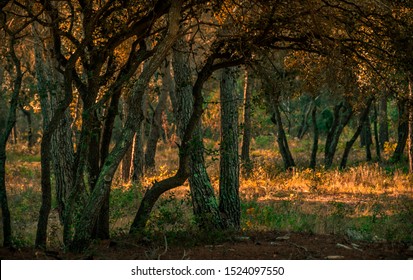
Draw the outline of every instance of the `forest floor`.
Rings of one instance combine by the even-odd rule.
[[[167,246],[150,242],[137,242],[127,237],[96,242],[88,251],[82,254],[73,254],[60,251],[40,251],[30,248],[24,248],[11,250],[0,247],[0,259],[78,259],[95,259],[124,260],[147,259],[179,260],[183,259],[200,260],[229,259],[252,260],[258,259],[309,260],[317,259],[322,260],[336,259],[355,260],[394,260],[413,259],[413,246],[399,242],[371,242],[361,241],[355,242],[344,236],[301,233],[261,232],[251,232],[250,234],[237,237],[221,243],[211,244],[199,244],[195,246],[190,246],[171,244]]]
[[[115,181],[111,193],[111,240],[96,241],[84,254],[64,253],[60,224],[55,205],[49,219],[48,251],[44,252],[33,248],[41,197],[40,188],[40,159],[37,153],[25,153],[17,149],[9,151],[7,169],[7,181],[15,249],[0,248],[0,259],[291,259],[413,259],[413,178],[404,171],[402,166],[374,163],[354,165],[343,171],[334,168],[330,170],[298,168],[286,173],[280,169],[280,160],[274,150],[257,150],[252,154],[255,164],[254,170],[249,178],[241,177],[240,186],[241,210],[241,233],[222,232],[203,234],[198,232],[193,215],[189,189],[186,185],[164,194],[157,204],[147,225],[147,231],[140,238],[127,236],[129,229],[145,189],[151,186],[154,180],[161,180],[171,175],[176,164],[175,150],[162,149],[157,158],[158,170],[153,176],[147,176],[140,185]],[[219,175],[217,162],[206,158],[213,189],[218,190]],[[358,162],[356,157],[351,162]],[[305,162],[299,166],[306,166]]]

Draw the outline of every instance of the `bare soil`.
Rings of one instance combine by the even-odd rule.
[[[319,235],[304,233],[266,232],[255,232],[240,236],[235,236],[222,243],[210,244],[185,245],[185,242],[175,242],[178,244],[169,244],[147,240],[136,241],[130,237],[124,237],[113,240],[105,240],[94,243],[84,254],[74,254],[61,251],[41,251],[30,248],[12,249],[0,248],[0,259],[107,259],[112,260],[119,259],[124,260],[147,259],[170,259],[174,260],[187,259],[199,260],[230,259],[252,260],[257,259],[309,260],[314,259],[346,259],[365,260],[370,259],[374,260],[391,259],[399,260],[408,259],[413,259],[413,244],[381,242],[351,241],[346,236],[328,235]]]

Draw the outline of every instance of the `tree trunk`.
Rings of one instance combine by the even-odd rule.
[[[363,128],[366,124],[366,120],[368,119],[368,116],[370,109],[371,104],[373,99],[369,97],[369,99],[364,110],[361,112],[359,120],[359,124],[355,132],[352,137],[349,141],[347,141],[340,165],[340,169],[342,169],[346,168],[348,157],[350,153],[352,147],[354,143],[362,132]]]
[[[251,101],[254,88],[254,80],[251,74],[251,70],[247,68],[245,71],[244,97],[244,109],[243,132],[241,153],[241,159],[243,167],[244,174],[249,177],[252,171],[253,165],[252,167],[252,162],[250,158],[250,153],[251,131],[251,111],[252,101]]]
[[[26,118],[27,122],[27,147],[29,151],[31,151],[34,145],[34,141],[32,123],[32,116],[30,110],[27,110],[22,107],[24,106],[20,106],[20,109]]]
[[[82,251],[90,244],[94,226],[98,218],[100,210],[110,190],[112,179],[121,161],[131,144],[136,131],[143,119],[143,114],[141,106],[132,106],[120,138],[102,166],[96,185],[90,196],[86,205],[82,212],[76,225],[74,237],[70,247],[74,251]],[[144,93],[150,79],[165,58],[178,36],[180,19],[181,17],[180,13],[182,1],[174,1],[171,5],[168,16],[169,24],[168,31],[164,38],[159,44],[155,52],[151,58],[147,67],[143,70],[135,84],[131,97],[131,104],[142,104]]]
[[[313,133],[313,144],[312,149],[310,162],[310,166],[308,166],[312,169],[315,169],[317,160],[318,145],[319,137],[319,132],[317,124],[317,117],[316,119],[317,113],[317,106],[314,105],[311,115],[312,119]]]
[[[273,104],[274,112],[272,119],[273,123],[277,126],[277,142],[279,149],[281,155],[284,163],[284,170],[288,170],[295,166],[295,163],[289,148],[288,142],[283,126],[280,111],[278,105],[279,104],[275,104],[274,106]]]
[[[401,160],[406,144],[408,137],[408,114],[407,105],[408,101],[405,99],[400,99],[398,102],[399,117],[398,120],[398,136],[397,145],[391,159],[393,163],[394,162],[398,162]]]
[[[387,113],[388,115],[387,104],[387,94],[383,92],[384,93],[380,94],[379,101],[379,138],[380,148],[382,151],[384,147],[384,143],[389,141],[389,131],[388,120]]]
[[[22,83],[23,75],[20,62],[16,55],[14,47],[15,39],[11,37],[10,46],[10,55],[15,66],[16,75],[14,81],[13,88],[8,115],[3,133],[0,136],[0,198],[2,214],[3,238],[3,247],[12,247],[12,238],[11,217],[8,204],[7,192],[6,188],[5,177],[6,152],[7,142],[10,136],[12,130],[15,125],[16,121],[16,112],[18,104],[18,99],[20,92]]]
[[[195,129],[194,134],[190,143],[191,149],[191,155],[189,160],[190,170],[189,180],[193,209],[194,215],[198,226],[204,230],[216,229],[222,227],[218,206],[212,186],[205,166],[204,157],[204,151],[202,130],[201,128],[202,124],[200,120]],[[189,51],[188,43],[181,39],[176,43],[173,55],[173,64],[175,83],[175,100],[176,108],[174,108],[175,116],[177,123],[179,138],[183,141],[186,129],[191,118],[194,104],[192,91],[197,90],[192,87],[192,72],[190,68]]]
[[[225,68],[222,72],[220,83],[221,120],[221,135],[220,158],[220,181],[219,188],[220,192],[219,209],[223,217],[226,227],[238,230],[240,227],[240,215],[239,182],[238,136],[238,106],[236,88],[236,84],[237,72],[236,68]]]
[[[370,118],[368,114],[365,120],[364,126],[363,126],[365,130],[364,132],[365,138],[366,160],[366,161],[370,161],[372,160],[371,149],[372,140],[371,125]]]
[[[378,162],[379,161],[381,161],[381,146],[379,137],[378,124],[378,115],[377,108],[377,104],[375,101],[374,106],[374,117],[373,121],[374,133],[375,145],[375,149]]]
[[[158,198],[165,192],[179,186],[184,183],[190,174],[190,156],[192,143],[190,141],[194,132],[200,121],[202,115],[204,102],[202,94],[202,89],[205,82],[211,75],[213,71],[221,68],[213,65],[219,49],[217,48],[206,61],[205,65],[199,73],[197,79],[192,88],[192,93],[194,100],[192,113],[187,125],[181,138],[181,143],[179,146],[179,166],[175,175],[171,177],[156,183],[146,192],[142,200],[138,211],[130,228],[130,233],[137,233],[141,230],[143,230],[148,220],[153,207]],[[221,63],[224,68],[226,63]],[[185,86],[184,82],[181,86]],[[179,86],[177,83],[177,89]]]
[[[62,74],[57,71],[57,62],[53,58],[53,54],[49,53],[52,47],[50,42],[46,41],[46,45],[50,47],[42,48],[43,44],[36,32],[36,28],[32,27],[35,40],[35,66],[38,94],[39,92],[43,121],[43,129],[46,130],[49,123],[54,114],[53,108],[56,109],[64,98],[64,78]],[[69,110],[65,110],[64,115],[58,126],[52,136],[51,141],[51,159],[53,166],[56,184],[56,193],[57,207],[60,220],[63,222],[64,211],[68,196],[73,183],[74,152],[72,138],[72,131],[71,126],[72,122]]]
[[[330,129],[326,139],[325,152],[325,168],[329,169],[332,165],[337,146],[342,132],[344,128],[348,123],[351,117],[353,112],[351,106],[346,102],[342,102],[334,107],[334,117],[332,126]]]
[[[307,105],[307,109],[303,115],[302,123],[301,124],[298,133],[297,137],[301,140],[304,136],[308,129],[308,120],[313,110],[313,108],[315,105],[313,101],[312,101]]]
[[[138,127],[134,138],[133,151],[133,169],[132,180],[135,182],[139,182],[142,178],[144,174],[144,152],[143,145],[144,147],[143,141],[144,143],[144,122],[142,122]]]
[[[131,173],[132,157],[133,149],[133,145],[131,145],[131,146],[127,151],[123,159],[122,158],[121,169],[121,173],[122,181],[124,182],[128,182],[130,179]],[[129,113],[129,109],[128,107],[132,104],[127,104],[126,100],[123,104],[123,115],[126,120],[126,117]]]

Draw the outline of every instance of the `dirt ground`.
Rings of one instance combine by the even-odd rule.
[[[176,260],[185,259],[201,260],[216,259],[240,259],[244,260],[265,259],[303,260],[310,259],[351,259],[362,260],[371,259],[375,260],[388,259],[402,260],[407,259],[413,259],[413,244],[380,242],[350,241],[347,237],[331,235],[320,235],[300,233],[261,232],[257,233],[251,233],[246,236],[233,237],[230,241],[212,245],[205,244],[188,247],[181,245],[160,245],[148,240],[137,242],[129,237],[115,240],[107,240],[98,242],[89,248],[85,254],[72,254],[59,251],[41,251],[29,248],[23,249],[12,249],[0,248],[0,259],[111,259],[131,260],[140,259],[172,259]]]

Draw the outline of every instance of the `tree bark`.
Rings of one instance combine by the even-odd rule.
[[[245,71],[244,96],[244,111],[243,128],[243,132],[241,152],[241,159],[243,167],[244,174],[249,177],[252,171],[253,165],[252,167],[252,162],[250,158],[250,153],[251,131],[251,119],[252,109],[251,111],[252,102],[251,102],[254,86],[254,80],[252,76],[251,70],[247,68]]]
[[[240,218],[239,179],[238,137],[238,106],[236,88],[237,69],[233,68],[225,68],[222,72],[220,83],[221,120],[221,137],[220,160],[220,180],[219,187],[220,193],[219,208],[227,228],[231,228],[236,230],[240,229]]]
[[[200,120],[195,129],[190,145],[192,153],[189,160],[190,170],[189,182],[193,208],[193,212],[198,226],[203,230],[216,229],[222,227],[218,206],[212,186],[205,166],[204,157],[204,150],[202,130],[202,124]],[[190,55],[188,43],[181,38],[175,45],[173,56],[173,64],[175,83],[175,106],[174,111],[178,129],[178,135],[181,141],[184,139],[185,133],[193,111],[194,101],[193,92],[200,89],[193,88],[192,83],[192,72],[190,68],[190,64],[189,55]]]

